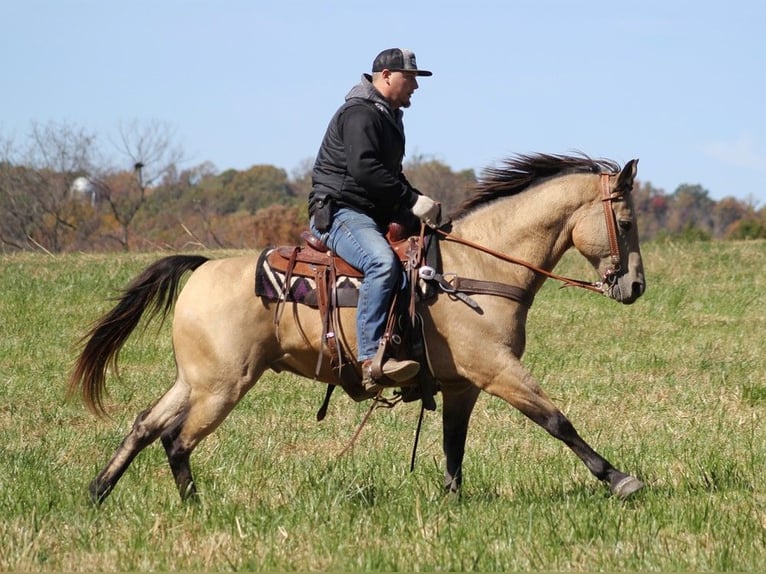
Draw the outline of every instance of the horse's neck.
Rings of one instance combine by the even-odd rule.
[[[562,181],[554,181],[516,195],[500,199],[478,209],[455,223],[452,233],[490,249],[548,270],[552,270],[566,250],[572,246],[572,215],[580,204],[584,203],[584,195],[562,177]],[[500,262],[489,258],[491,271],[494,276],[505,275],[504,280],[526,285],[543,279],[521,267]],[[488,257],[473,253],[467,257],[477,262],[488,261]],[[462,255],[457,256],[462,259],[467,256],[464,249]]]

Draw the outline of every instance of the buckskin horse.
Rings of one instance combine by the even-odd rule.
[[[616,497],[625,498],[644,486],[641,480],[617,469],[585,442],[520,361],[525,349],[525,325],[532,300],[546,279],[552,277],[597,291],[620,303],[631,304],[645,292],[645,282],[631,193],[639,160],[631,160],[621,169],[614,161],[578,155],[515,155],[496,167],[486,169],[440,241],[443,278],[476,278],[477,282],[511,289],[523,295],[515,297],[477,290],[469,298],[470,306],[446,291],[417,303],[429,356],[426,367],[438,383],[442,398],[443,448],[446,460],[445,489],[457,493],[462,483],[462,465],[470,417],[481,390],[506,401],[559,440],[563,441]],[[114,308],[97,321],[83,339],[84,345],[68,383],[69,394],[80,392],[87,407],[96,414],[104,415],[103,395],[108,369],[116,366],[120,349],[144,315],[166,317],[174,306],[172,338],[177,370],[174,384],[151,407],[139,414],[114,456],[90,484],[90,498],[96,503],[103,502],[138,453],[160,437],[182,500],[196,495],[189,457],[203,438],[212,433],[266,370],[288,371],[332,385],[340,384],[337,372],[327,360],[317,369],[318,354],[328,352],[322,341],[322,321],[314,308],[296,304],[275,329],[276,303],[254,296],[253,279],[258,256],[212,259],[197,255],[171,255],[152,264],[125,289]],[[585,256],[601,279],[592,283],[559,277],[552,271],[564,253],[572,247]],[[354,308],[339,309],[340,325],[354,350]],[[182,277],[192,270],[192,274],[181,290]]]

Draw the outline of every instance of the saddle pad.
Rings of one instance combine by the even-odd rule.
[[[313,276],[307,276],[294,271],[290,279],[290,284],[287,288],[287,294],[285,284],[286,274],[272,267],[268,261],[268,256],[275,249],[266,249],[260,253],[255,272],[255,295],[270,301],[285,300],[318,308],[318,299],[316,289],[316,282]],[[361,284],[360,279],[343,276],[337,276],[335,284],[337,288],[337,298],[336,307],[356,307],[358,299],[358,290]]]

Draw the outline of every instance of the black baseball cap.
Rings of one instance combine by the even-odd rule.
[[[418,76],[432,76],[432,71],[418,69],[414,52],[407,49],[395,48],[391,48],[385,50],[378,54],[373,63],[372,68],[373,73],[382,71],[385,69],[392,71],[405,71],[414,72]]]

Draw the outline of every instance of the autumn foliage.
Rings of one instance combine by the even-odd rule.
[[[92,138],[68,128],[49,127],[37,130],[33,145],[22,154],[5,153],[5,159],[0,155],[0,252],[39,250],[50,252],[87,251],[180,251],[210,248],[258,249],[270,245],[295,243],[308,224],[307,197],[310,190],[311,161],[305,161],[302,171],[289,175],[282,168],[259,164],[242,171],[230,169],[220,172],[208,162],[179,172],[176,156],[167,153],[167,138],[154,127],[124,139],[127,169],[104,167],[93,161]],[[728,197],[715,202],[701,185],[681,184],[672,194],[637,180],[633,193],[642,239],[745,239],[766,237],[766,210],[750,202]],[[446,214],[454,210],[466,197],[477,178],[473,170],[453,171],[449,166],[437,160],[416,156],[404,165],[408,180],[424,193],[440,201]]]

